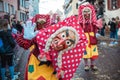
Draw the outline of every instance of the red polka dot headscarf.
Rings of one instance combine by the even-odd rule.
[[[78,13],[78,17],[79,23],[84,23],[82,24],[87,23],[96,23],[96,19],[97,21],[96,17],[96,13],[94,8],[92,4],[86,2],[86,3],[79,6]],[[90,19],[89,20],[85,20],[85,18],[83,14],[85,9],[89,9],[90,11]]]
[[[45,54],[50,56],[50,60],[49,58],[45,58],[52,61],[54,67],[57,72],[57,76],[60,77],[61,75],[62,79],[63,80],[70,80],[73,76],[77,68],[78,67],[83,55],[83,51],[84,52],[88,41],[87,40],[83,30],[82,29],[79,25],[77,21],[75,16],[70,16],[72,17],[67,18],[61,22],[58,23],[54,25],[50,26],[44,30],[40,31],[37,35],[36,38],[40,53],[41,54]],[[50,45],[52,40],[58,33],[63,31],[67,29],[70,30],[72,30],[75,34],[76,36],[75,40],[75,44],[72,46],[71,46],[68,48],[61,51],[55,51],[53,48],[52,49]],[[43,59],[44,60],[45,60],[44,56]]]

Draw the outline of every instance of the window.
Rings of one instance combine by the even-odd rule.
[[[8,4],[8,11],[11,15],[11,6],[12,5]]]
[[[118,0],[107,0],[108,4],[108,9],[111,10],[117,9],[120,8],[120,1]]]
[[[118,8],[117,1],[118,0],[111,0],[111,9],[117,9]]]
[[[0,1],[0,11],[3,11],[3,3],[4,2]]]
[[[11,5],[11,10],[12,8],[11,12],[12,10],[12,14],[15,14],[15,11],[14,6]]]
[[[4,10],[5,12],[9,12],[9,10],[8,3],[4,2]]]

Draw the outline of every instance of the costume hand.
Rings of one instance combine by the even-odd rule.
[[[23,38],[24,37],[26,39],[30,40],[35,37],[38,32],[39,31],[34,31],[34,30],[36,26],[36,24],[34,22],[32,25],[32,21],[27,21],[26,24],[23,24],[24,32]]]

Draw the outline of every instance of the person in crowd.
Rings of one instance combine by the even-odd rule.
[[[112,21],[109,21],[108,25],[110,25],[110,38],[115,38],[116,29],[116,25],[115,18],[112,18]]]
[[[26,76],[25,80],[68,80],[66,79],[71,80],[81,60],[82,56],[87,44],[87,40],[83,30],[82,29],[79,25],[77,21],[75,16],[70,16],[72,17],[67,18],[61,22],[58,23],[53,25],[50,25],[43,29],[40,28],[36,35],[36,30],[34,33],[34,29],[36,29],[34,23],[32,25],[32,23],[28,21],[25,27],[25,25],[24,25],[24,35],[22,35],[22,38],[18,37],[16,39],[19,45],[24,48],[27,49],[32,45],[34,44],[35,45],[33,50],[32,50],[28,59],[28,61],[26,69]],[[39,14],[32,19],[35,20],[40,23],[40,25],[47,23],[49,23],[46,18],[47,17],[41,17],[40,18],[41,14]],[[29,30],[28,31],[35,34],[35,35],[31,37],[29,35],[30,35],[29,33],[25,32],[27,27],[28,27]],[[40,21],[45,20],[45,22],[44,23],[42,22]],[[32,30],[30,29],[31,27],[32,29]],[[28,35],[27,37],[27,33]]]
[[[95,66],[95,61],[98,57],[99,53],[98,55],[97,41],[95,37],[96,37],[96,34],[98,30],[99,29],[97,28],[102,26],[102,24],[99,24],[98,19],[97,21],[95,10],[93,5],[88,2],[90,1],[87,1],[85,2],[79,6],[78,15],[78,20],[80,25],[83,29],[87,37],[88,41],[88,43],[85,51],[83,57],[85,65],[84,69],[85,71],[89,71],[91,68],[93,71],[97,71],[98,69],[96,65]],[[88,61],[90,60],[90,65]],[[94,39],[92,38],[93,36],[94,38]]]
[[[118,31],[120,27],[120,20],[118,15],[116,18],[116,26],[117,24],[116,31],[116,40],[118,40]],[[116,43],[117,43],[117,42],[116,41]]]
[[[23,27],[21,24],[22,21],[17,21],[16,26],[17,31],[20,33],[22,33]]]
[[[10,75],[11,80],[15,80],[19,77],[15,75],[14,74],[14,66],[13,62],[14,48],[16,44],[15,43],[10,30],[8,28],[8,21],[5,19],[0,19],[0,38],[2,46],[1,44],[0,49],[1,64],[1,72],[0,70],[1,74],[1,79],[3,80],[7,80],[5,75],[6,71],[6,64],[7,64],[9,69]]]
[[[117,27],[116,23],[115,18],[112,18],[112,21],[110,21],[109,20],[108,25],[110,25],[110,38],[115,39],[116,33],[116,27]],[[112,40],[109,45],[111,46],[115,44],[114,40]]]
[[[105,19],[103,19],[103,26],[100,30],[100,34],[103,36],[105,36],[105,29],[107,25],[105,21]]]

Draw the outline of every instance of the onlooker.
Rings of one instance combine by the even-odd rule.
[[[104,18],[103,20],[103,26],[100,30],[100,34],[103,36],[105,36],[105,28],[107,24],[106,23]]]
[[[2,45],[1,46],[3,51],[4,52],[0,51],[1,61],[1,74],[2,80],[6,80],[5,77],[6,79],[5,75],[6,69],[6,63],[8,65],[10,73],[11,80],[15,80],[16,78],[16,76],[14,76],[14,67],[13,60],[14,50],[13,50],[15,46],[15,43],[13,38],[11,34],[11,32],[8,28],[8,21],[5,19],[0,19],[0,37]]]
[[[115,18],[112,18],[112,21],[109,21],[108,25],[110,25],[110,38],[115,38],[116,29],[116,25]]]
[[[120,20],[118,16],[116,18],[116,26],[117,24],[116,31],[116,36],[115,37],[117,41],[118,39],[118,31],[120,27]]]
[[[19,32],[20,33],[22,33],[23,27],[20,23],[20,21],[17,21],[16,28]]]
[[[116,23],[115,18],[112,18],[112,21],[109,21],[108,25],[110,25],[110,38],[111,38],[115,39],[116,33]],[[113,45],[114,43],[114,41],[110,42],[110,45]]]

